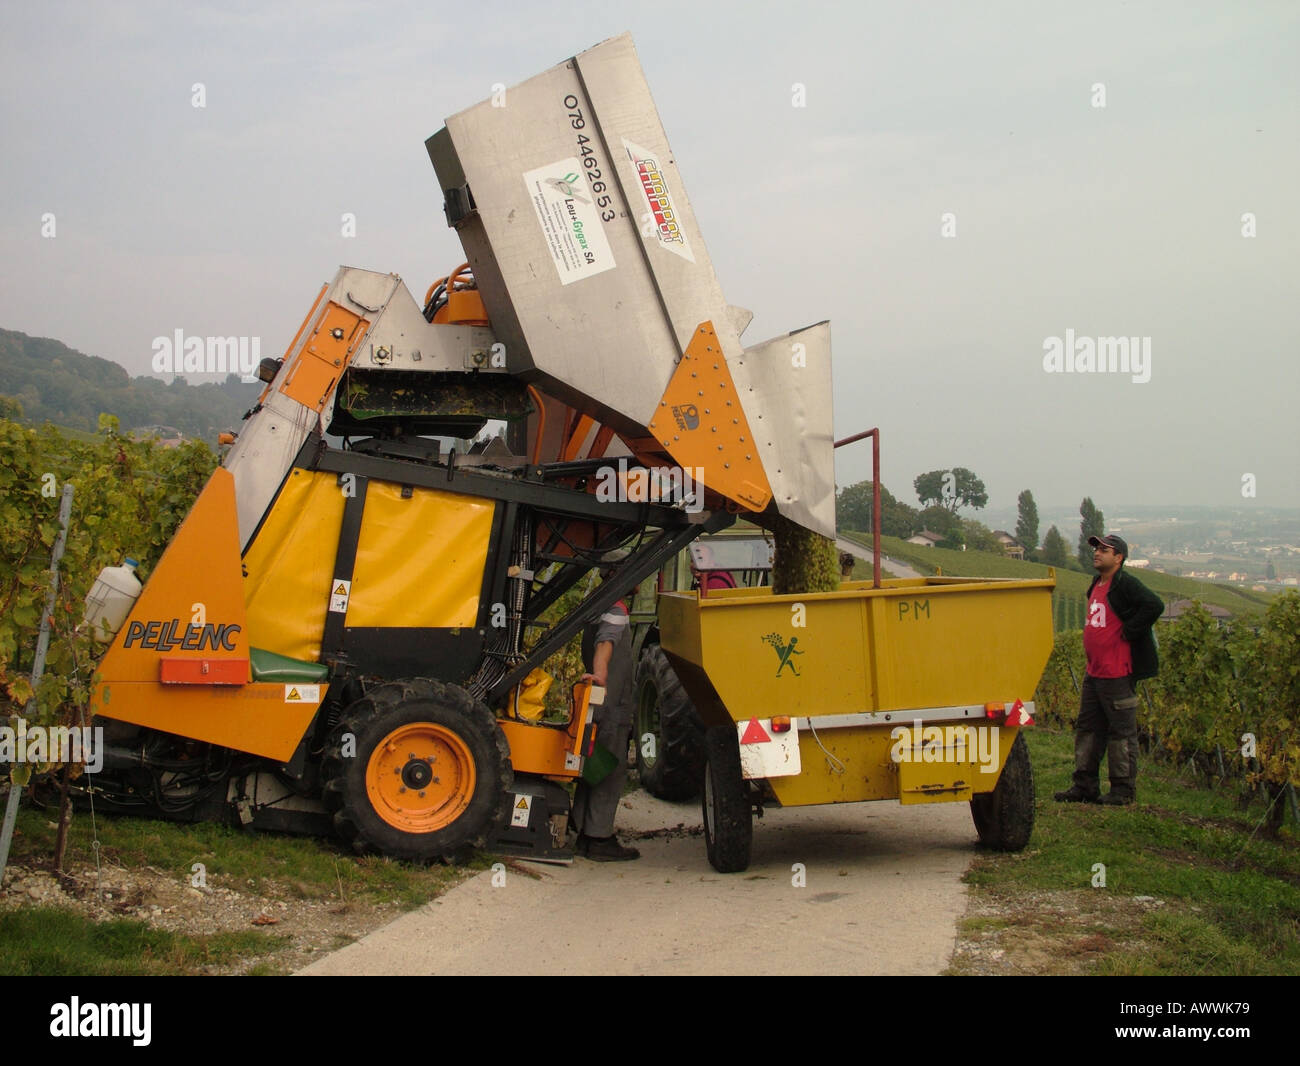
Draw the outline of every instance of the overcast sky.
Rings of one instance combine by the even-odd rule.
[[[50,337],[146,374],[156,335],[259,335],[264,354],[281,354],[323,284],[341,263],[401,274],[415,294],[463,259],[422,143],[448,116],[616,34],[630,29],[727,299],[756,311],[746,344],[828,318],[833,328],[836,436],[881,426],[885,485],[909,503],[918,472],[961,464],[985,479],[992,507],[1009,507],[1026,487],[1048,508],[1091,496],[1109,513],[1128,503],[1300,507],[1300,212],[1300,7],[1292,3],[633,3],[22,3],[0,0],[0,327]],[[1076,337],[1150,337],[1150,375],[1045,372],[1044,346],[1070,329]],[[871,476],[869,442],[838,453],[840,486]],[[340,236],[342,213],[356,213],[357,237]],[[1256,498],[1242,499],[1242,475],[1256,476]],[[56,217],[55,238],[41,237],[44,213]],[[206,107],[191,106],[195,82],[205,85]],[[795,83],[804,85],[806,107],[793,107]],[[955,236],[943,237],[944,214],[955,215]]]

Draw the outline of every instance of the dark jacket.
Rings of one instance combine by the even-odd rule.
[[[1130,644],[1133,669],[1131,680],[1135,681],[1156,676],[1158,669],[1158,656],[1152,628],[1165,609],[1163,601],[1121,566],[1112,578],[1107,598],[1111,609],[1121,621],[1123,638]],[[1087,596],[1091,597],[1093,589],[1101,578],[1097,575],[1089,587]]]

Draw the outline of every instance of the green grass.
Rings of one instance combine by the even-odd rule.
[[[96,820],[102,864],[130,868],[149,866],[188,883],[194,863],[203,863],[208,884],[285,898],[314,899],[333,898],[366,903],[396,903],[407,908],[421,905],[458,879],[458,869],[439,865],[421,866],[375,856],[359,857],[327,840],[262,832],[246,832],[211,823],[181,824],[99,813]],[[55,843],[54,812],[25,809],[20,811],[12,861],[48,867]],[[90,813],[78,810],[72,817],[66,863],[70,866],[94,864]],[[491,861],[481,856],[469,864],[472,869],[484,869]]]
[[[277,951],[288,944],[289,938],[258,931],[187,936],[150,928],[145,922],[119,919],[96,924],[59,908],[33,907],[0,913],[0,973],[12,976],[129,976],[186,975],[209,965],[228,965],[243,957]]]
[[[883,553],[907,563],[920,573],[933,575],[939,567],[947,576],[958,576],[1029,579],[1046,577],[1049,569],[1046,565],[1021,561],[991,553],[920,547],[899,537],[881,537]],[[1272,595],[1238,587],[1207,583],[1143,569],[1139,578],[1167,603],[1182,598],[1193,599],[1223,607],[1237,616],[1260,613],[1272,600]],[[1093,575],[1057,567],[1054,600],[1067,599],[1081,604]],[[839,535],[870,547],[870,534],[842,531]],[[1074,629],[1082,626],[1082,612],[1080,608]],[[1058,611],[1058,629],[1065,619]]]
[[[1068,786],[1073,766],[1071,734],[1039,728],[1027,731],[1037,786],[1037,817],[1034,835],[1025,851],[1015,855],[988,855],[979,859],[966,878],[977,890],[1010,900],[1027,891],[1063,893],[1083,912],[1104,903],[1117,904],[1135,920],[1137,945],[1118,941],[1092,964],[1093,972],[1113,974],[1300,974],[1300,844],[1293,824],[1276,840],[1264,839],[1257,829],[1264,812],[1262,801],[1242,812],[1230,787],[1218,791],[1199,789],[1173,766],[1141,760],[1138,782],[1139,803],[1129,809],[1054,803],[1051,793]],[[1096,863],[1105,864],[1105,888],[1091,887]],[[1148,895],[1165,904],[1148,910],[1131,900]]]
[[[464,867],[414,865],[380,857],[358,857],[325,840],[261,832],[245,832],[210,823],[188,825],[99,813],[95,821],[104,870],[150,868],[189,888],[194,863],[204,864],[207,888],[231,888],[246,898],[318,900],[324,905],[396,905],[407,910],[426,903],[463,879],[465,869],[486,869],[493,859],[480,854]],[[71,909],[34,905],[0,913],[0,973],[15,975],[167,975],[199,972],[209,966],[232,967],[245,960],[257,960],[248,973],[273,975],[285,971],[273,956],[292,945],[293,938],[259,929],[201,935],[175,934],[131,918],[97,922]],[[51,871],[55,834],[53,810],[20,809],[10,864]],[[65,868],[80,873],[94,869],[90,813],[76,812],[71,823]]]

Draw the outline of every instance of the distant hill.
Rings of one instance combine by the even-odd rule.
[[[237,375],[229,374],[224,382],[190,385],[182,377],[167,383],[149,376],[131,377],[121,365],[101,357],[86,355],[50,338],[34,338],[18,331],[0,330],[0,393],[20,400],[25,419],[37,423],[48,421],[63,427],[94,433],[101,413],[117,415],[123,432],[142,426],[163,425],[177,428],[184,436],[213,442],[220,431],[239,428],[244,413],[255,403],[262,385],[241,382]]]

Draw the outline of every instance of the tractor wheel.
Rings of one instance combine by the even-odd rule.
[[[705,760],[703,723],[661,647],[655,644],[645,647],[638,665],[636,689],[637,699],[634,738],[640,782],[646,791],[661,799],[675,801],[692,799],[699,793]]]
[[[488,833],[509,815],[513,775],[507,742],[489,709],[455,686],[427,679],[410,679],[377,686],[348,708],[331,734],[322,764],[323,800],[333,814],[336,833],[360,853],[377,852],[394,858],[413,861],[457,860],[485,842]]]
[[[711,727],[706,734],[706,762],[703,781],[703,815],[706,850],[711,865],[720,873],[742,872],[749,866],[752,841],[752,809],[748,783],[742,776],[738,736],[734,726]]]
[[[970,802],[973,820],[981,842],[994,850],[1014,852],[1022,850],[1028,842],[1033,828],[1035,816],[1035,789],[1029,754],[1024,736],[1018,733],[994,791],[974,796]]]

